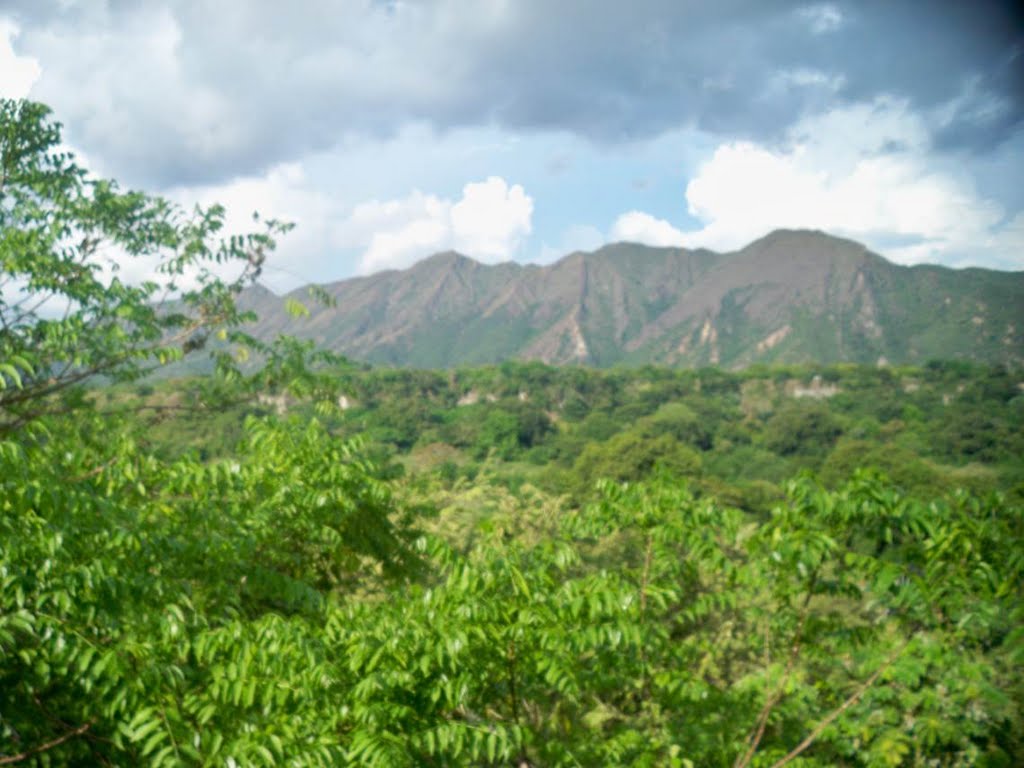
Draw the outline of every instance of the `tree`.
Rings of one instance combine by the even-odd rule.
[[[692,409],[680,402],[672,402],[661,407],[653,414],[639,421],[638,430],[646,436],[654,438],[663,435],[669,435],[683,443],[703,451],[711,450],[713,443],[713,434]]]
[[[764,444],[771,450],[783,456],[801,455],[814,456],[821,456],[827,453],[844,430],[825,404],[796,402],[786,404],[768,419],[764,428]]]
[[[353,721],[348,760],[365,765],[510,765],[769,766],[1012,765],[1022,756],[1019,675],[1022,559],[1012,554],[1021,509],[992,507],[965,496],[953,504],[920,505],[867,475],[861,475],[835,494],[805,480],[789,484],[787,501],[760,524],[709,499],[696,500],[675,481],[602,486],[598,501],[563,519],[558,529],[529,547],[492,530],[463,555],[432,539],[422,544],[437,574],[401,600],[353,606],[328,622],[328,639],[358,680],[344,696]]]
[[[288,225],[268,220],[260,233],[217,239],[224,225],[224,209],[217,205],[186,212],[165,200],[138,192],[122,192],[115,182],[92,177],[61,145],[61,127],[43,104],[0,99],[0,435],[10,433],[45,414],[64,412],[82,400],[75,386],[100,376],[113,381],[136,379],[160,365],[203,347],[211,333],[233,328],[245,319],[233,302],[240,291],[260,274],[264,260]],[[150,266],[153,273],[144,281],[132,282],[119,277],[125,265]]]
[[[574,463],[574,469],[579,479],[579,491],[582,496],[600,479],[609,479],[617,481],[633,481],[645,479],[659,469],[681,478],[691,477],[701,474],[702,461],[698,453],[669,434],[662,434],[656,437],[648,437],[636,429],[617,434],[605,442],[588,444]]]
[[[3,100],[0,104],[0,765],[133,764],[178,765],[228,757],[247,765],[271,755],[332,765],[341,754],[333,734],[313,724],[326,703],[317,684],[290,680],[298,695],[277,695],[264,716],[252,710],[258,682],[285,679],[289,668],[311,676],[309,619],[321,616],[332,591],[368,590],[415,567],[405,542],[408,528],[378,467],[363,457],[360,444],[341,441],[312,420],[248,419],[245,440],[227,459],[205,462],[190,454],[167,461],[146,450],[146,425],[130,410],[101,408],[83,385],[131,380],[203,347],[211,333],[259,353],[261,365],[243,381],[226,348],[215,349],[219,375],[202,377],[197,388],[207,405],[221,398],[245,399],[256,388],[315,397],[334,393],[327,375],[309,365],[332,359],[291,338],[261,344],[236,328],[246,317],[234,303],[287,226],[267,221],[263,233],[219,239],[225,212],[218,206],[186,213],[165,201],[92,178],[59,148],[60,129],[44,105]],[[153,266],[153,278],[136,284],[118,276],[124,264]]]

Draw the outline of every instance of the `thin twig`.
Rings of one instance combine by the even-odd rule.
[[[93,722],[90,721],[52,740],[20,753],[8,756],[0,756],[0,765],[5,765],[20,762],[27,759],[32,756],[51,749],[71,739],[84,733],[92,726]]]
[[[653,536],[648,534],[647,539],[642,574],[640,590],[640,611],[642,619],[646,612],[647,595],[650,571],[651,567],[653,551]]]
[[[71,478],[66,482],[76,483],[90,478],[100,473],[116,461],[118,457],[114,456],[97,466],[83,474]]]
[[[734,764],[734,768],[747,768],[755,753],[763,736],[771,713],[783,696],[801,650],[804,629],[809,612],[809,606],[817,579],[817,571],[815,571],[808,586],[808,590],[802,605],[799,621],[783,675],[775,691],[766,701],[760,713],[754,730],[747,739],[748,747],[746,751]]]
[[[855,692],[821,721],[802,742],[785,756],[771,766],[771,768],[781,768],[789,763],[812,745],[825,729],[843,713],[857,702],[877,680],[882,673],[900,656],[909,644],[909,639],[900,645],[867,680],[860,685]]]
[[[506,659],[508,668],[509,682],[509,692],[513,721],[518,728],[520,722],[519,704],[518,702],[519,696],[517,688],[516,653],[515,642],[510,642],[507,650]],[[525,745],[520,746],[519,766],[531,766]]]

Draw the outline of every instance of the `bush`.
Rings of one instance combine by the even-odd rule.
[[[843,431],[839,422],[831,413],[826,405],[818,403],[791,403],[784,406],[768,419],[765,425],[763,435],[763,445],[782,456],[825,456]]]
[[[574,464],[574,470],[578,479],[578,490],[584,493],[591,488],[598,479],[608,479],[616,481],[637,481],[650,476],[657,470],[679,477],[692,477],[700,474],[702,465],[700,455],[668,434],[652,438],[635,431],[621,433],[602,443],[589,444]]]

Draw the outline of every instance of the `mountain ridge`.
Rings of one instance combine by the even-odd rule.
[[[776,230],[735,251],[719,253],[705,249],[662,248],[631,243],[610,243],[592,252],[575,251],[548,265],[484,264],[454,251],[436,253],[403,270],[393,270],[322,284],[336,306],[311,305],[309,318],[294,319],[283,310],[284,298],[303,300],[303,287],[278,297],[263,291],[242,294],[242,305],[260,315],[253,332],[264,337],[285,331],[354,358],[380,364],[443,367],[524,359],[605,366],[618,364],[719,365],[736,368],[761,362],[863,362],[918,363],[937,358],[959,358],[1014,365],[1024,364],[1024,272],[1000,272],[978,268],[958,270],[934,265],[898,266],[858,242],[812,230]]]

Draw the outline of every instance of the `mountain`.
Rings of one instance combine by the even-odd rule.
[[[761,362],[859,362],[922,363],[932,359],[965,359],[1021,365],[1024,361],[1024,272],[895,265],[855,242],[815,231],[779,230],[731,253],[616,243],[590,253],[575,252],[550,265],[482,264],[454,252],[438,253],[403,271],[394,270],[324,285],[336,306],[324,307],[305,299],[304,288],[288,295],[310,307],[310,317],[294,318],[284,310],[284,300],[259,286],[244,294],[242,304],[261,315],[254,333],[267,337],[282,331],[306,338],[356,359],[385,364],[437,367],[494,362],[513,358],[607,366],[619,363],[740,367]]]

